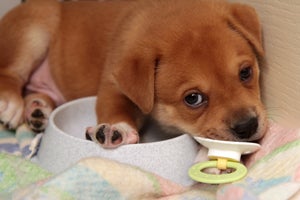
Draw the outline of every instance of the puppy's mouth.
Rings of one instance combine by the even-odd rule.
[[[258,142],[264,135],[267,129],[266,125],[263,123],[266,123],[258,118],[260,117],[249,117],[244,119],[236,121],[235,123],[231,123],[224,128],[216,129],[218,128],[212,128],[205,131],[205,137],[212,139],[229,141],[250,142]]]

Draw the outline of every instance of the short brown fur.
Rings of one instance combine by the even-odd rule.
[[[52,78],[66,101],[86,96],[98,95],[96,110],[99,126],[87,130],[94,141],[103,124],[109,131],[104,133],[106,143],[101,145],[110,148],[125,143],[139,142],[137,134],[145,116],[152,116],[165,128],[204,137],[228,140],[257,140],[265,133],[267,125],[265,113],[260,97],[258,60],[262,58],[264,53],[262,45],[261,30],[258,18],[253,8],[245,5],[228,3],[223,1],[198,0],[130,1],[116,1],[95,2],[91,1],[60,3],[53,0],[32,0],[16,8],[3,18],[0,23],[0,108],[13,101],[13,109],[0,109],[0,120],[13,128],[22,122],[23,110],[22,90],[29,81],[31,76],[44,60],[48,60]],[[201,94],[207,98],[199,107],[193,108],[185,103],[185,97],[192,93]],[[241,130],[237,133],[238,128],[244,127],[254,117],[257,122],[257,130],[246,137]],[[240,81],[240,71],[246,67],[251,66],[251,77],[249,81]],[[110,140],[115,131],[120,132],[121,139],[116,142]]]

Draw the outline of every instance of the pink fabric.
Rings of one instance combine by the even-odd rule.
[[[55,103],[57,107],[65,102],[65,100],[63,96],[57,87],[51,75],[48,61],[46,58],[43,63],[41,65],[32,75],[29,83],[26,87],[26,89],[29,93],[32,92],[36,92],[43,93],[47,95],[52,98],[52,99]]]
[[[248,159],[244,160],[245,164],[249,167],[250,166],[256,161],[272,152],[276,148],[295,140],[299,139],[299,133],[300,129],[287,128],[275,123],[271,122],[270,121],[269,129],[265,136],[264,137],[260,142],[261,146],[261,149],[257,152],[253,154],[250,155]]]

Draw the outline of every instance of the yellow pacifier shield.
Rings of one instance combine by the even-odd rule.
[[[213,160],[215,161],[209,161],[193,165],[189,170],[189,175],[193,180],[204,183],[213,184],[221,184],[228,183],[240,180],[241,179],[246,176],[247,172],[247,168],[243,165],[242,164],[237,162],[227,161],[227,168],[230,168],[235,170],[234,172],[225,174],[217,174],[219,175],[213,174],[208,174],[203,172],[204,169],[209,168],[217,168],[217,161]]]

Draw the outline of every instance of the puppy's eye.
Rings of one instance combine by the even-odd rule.
[[[207,100],[206,96],[200,93],[196,92],[192,93],[191,93],[186,96],[185,96],[184,100],[185,104],[189,106],[189,107],[196,108],[200,107],[202,105],[207,102]]]
[[[249,65],[248,65],[244,67],[243,66],[239,73],[239,77],[242,82],[246,82],[248,81],[252,78],[253,70],[251,66]]]

